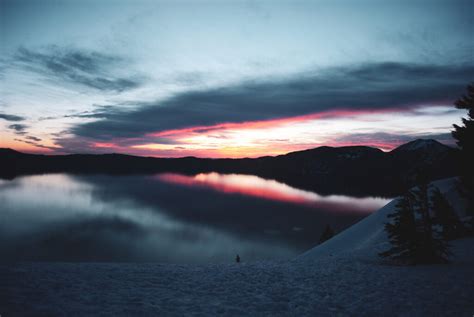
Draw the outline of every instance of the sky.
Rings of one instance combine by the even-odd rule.
[[[163,157],[254,157],[279,154],[321,146],[369,145],[388,150],[416,138],[432,138],[448,144],[455,144],[450,135],[453,123],[459,123],[466,111],[453,108],[453,102],[463,94],[467,85],[474,80],[474,2],[465,0],[331,1],[227,1],[23,0],[0,0],[0,146],[32,153],[66,154],[71,153],[118,153]]]

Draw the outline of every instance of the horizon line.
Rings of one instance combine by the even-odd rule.
[[[275,157],[284,156],[293,153],[303,152],[320,148],[339,148],[362,147],[377,149],[385,153],[389,153],[400,147],[412,142],[421,141],[432,141],[450,148],[457,149],[456,143],[454,145],[444,143],[432,138],[417,138],[394,147],[389,150],[385,150],[374,145],[359,144],[343,145],[339,146],[325,145],[298,150],[275,155],[267,155],[252,157],[244,156],[246,157],[208,157],[192,156],[192,155],[176,157],[164,156],[157,156],[143,155],[131,154],[120,152],[96,153],[77,153],[57,152],[49,153],[30,151],[21,151],[13,148],[5,147],[1,147],[0,150],[11,150],[23,154],[50,156],[86,155],[120,155],[138,157],[146,158],[169,159],[181,159],[185,158],[208,159],[214,160],[223,159],[235,160],[242,159],[256,159],[268,157]]]

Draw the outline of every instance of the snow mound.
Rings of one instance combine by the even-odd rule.
[[[398,199],[393,200],[385,206],[364,219],[323,243],[306,252],[299,257],[301,259],[313,259],[325,256],[341,255],[349,253],[356,254],[360,257],[369,257],[376,256],[379,248],[385,249],[388,242],[387,236],[384,230],[384,225],[387,221],[387,215],[393,212]]]
[[[300,256],[297,260],[313,260],[317,258],[328,256],[336,256],[350,255],[353,257],[364,260],[374,260],[378,258],[378,253],[390,248],[387,235],[384,229],[384,225],[388,220],[387,215],[393,213],[399,198],[397,197],[386,205],[369,216],[323,243],[311,249]],[[430,183],[435,187],[437,187],[446,198],[460,218],[466,216],[466,201],[461,197],[457,188],[458,184],[457,178],[450,178],[437,181]]]

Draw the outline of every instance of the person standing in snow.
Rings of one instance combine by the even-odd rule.
[[[240,263],[240,256],[237,254],[235,259],[236,263]]]

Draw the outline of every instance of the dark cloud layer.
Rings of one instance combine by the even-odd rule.
[[[25,120],[25,118],[21,116],[14,115],[2,113],[0,113],[0,119],[3,119],[7,121],[12,121],[14,122],[21,121]]]
[[[392,63],[374,63],[343,68],[339,67],[291,78],[266,82],[247,82],[240,85],[209,90],[184,93],[159,103],[137,103],[139,109],[132,111],[124,111],[117,107],[102,108],[98,113],[85,115],[102,118],[98,121],[80,124],[72,128],[71,132],[78,136],[102,140],[124,137],[137,137],[150,132],[194,126],[209,125],[225,122],[238,122],[294,116],[331,110],[344,109],[352,110],[363,109],[383,110],[389,108],[409,108],[417,105],[444,102],[450,103],[463,92],[465,87],[474,77],[474,65],[427,65]]]
[[[20,63],[24,67],[47,77],[51,77],[103,91],[114,91],[119,92],[135,88],[140,85],[140,81],[136,78],[121,78],[114,75],[112,70],[123,62],[119,57],[100,53],[69,49],[66,50],[53,47],[44,51],[35,51],[24,48],[20,48],[15,56],[15,61]]]
[[[68,118],[106,118],[110,110],[112,112],[116,111],[114,106],[106,105],[98,105],[100,106],[96,106],[95,110],[91,111],[84,111],[68,115],[64,115],[63,117]]]
[[[37,142],[43,141],[41,140],[43,139],[33,136],[26,136],[25,139],[31,140]]]
[[[21,135],[27,134],[26,133],[25,129],[26,130],[28,126],[27,126],[23,124],[12,124],[8,126],[9,129],[14,130],[16,134]]]
[[[57,148],[55,147],[46,146],[39,143],[37,142],[41,141],[41,139],[34,137],[26,136],[25,139],[20,139],[16,138],[13,140],[27,144],[29,144],[39,148],[47,149],[52,150],[57,150]],[[27,133],[24,133],[21,135],[25,134]]]

